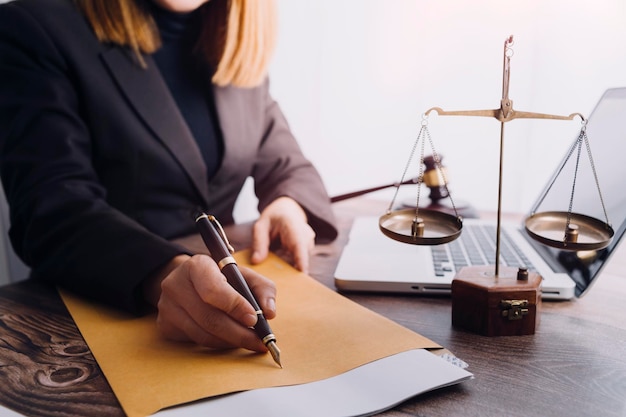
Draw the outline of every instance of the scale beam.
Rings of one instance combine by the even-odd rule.
[[[425,112],[426,116],[432,111],[444,116],[467,116],[492,117],[503,123],[516,119],[541,119],[564,120],[572,120],[578,115],[584,123],[584,117],[579,113],[573,113],[568,116],[564,116],[522,111],[515,111],[513,108],[513,102],[509,97],[510,69],[510,60],[513,53],[512,44],[513,46],[513,35],[510,35],[505,41],[504,45],[503,62],[503,70],[502,97],[499,109],[487,110],[473,110],[445,111],[438,107],[434,107]]]
[[[478,110],[469,110],[445,111],[438,107],[433,107],[425,112],[425,115],[429,115],[431,112],[435,112],[439,115],[444,116],[465,116],[488,117],[492,117],[504,123],[516,119],[540,119],[563,120],[573,120],[576,116],[580,117],[582,121],[586,121],[583,115],[579,113],[573,113],[567,116],[556,115],[540,113],[520,111],[516,111],[511,108],[505,113],[502,109]],[[512,106],[512,101],[508,101]]]

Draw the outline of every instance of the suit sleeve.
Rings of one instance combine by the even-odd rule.
[[[316,241],[321,242],[326,242],[334,240],[338,234],[329,196],[318,172],[311,162],[305,157],[290,130],[287,122],[277,103],[269,94],[269,80],[262,85],[265,115],[264,136],[261,142],[253,172],[256,193],[259,200],[259,210],[261,211],[275,199],[282,196],[287,196],[292,198],[302,206],[307,214],[309,223],[316,233]]]
[[[177,254],[185,252],[181,248],[152,233],[107,203],[107,191],[100,182],[93,164],[94,154],[89,127],[81,116],[81,104],[77,90],[77,83],[58,45],[25,8],[9,3],[0,8],[0,173],[10,207],[10,237],[16,252],[31,269],[33,276],[67,288],[92,299],[138,313],[143,306],[137,291],[140,282]]]

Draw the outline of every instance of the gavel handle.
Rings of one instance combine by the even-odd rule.
[[[345,200],[356,197],[376,191],[387,188],[392,187],[397,187],[401,185],[413,184],[417,184],[421,178],[415,177],[400,183],[397,182],[380,186],[365,189],[357,191],[339,195],[331,197],[330,201],[332,203]]]

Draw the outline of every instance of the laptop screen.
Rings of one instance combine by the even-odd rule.
[[[575,147],[569,159],[566,154],[561,164],[563,168],[554,173],[548,184],[554,181],[553,185],[543,190],[540,197],[545,196],[535,211],[568,211],[573,189],[572,212],[593,217],[603,222],[607,219],[616,233],[607,248],[595,251],[567,251],[551,248],[529,239],[533,245],[555,271],[567,273],[576,283],[576,296],[581,296],[591,285],[620,241],[626,229],[626,152],[626,87],[607,90],[589,117],[586,132],[600,191],[598,189],[589,156],[584,141],[579,159],[577,157],[578,151]],[[606,216],[603,209],[602,200],[606,209]]]

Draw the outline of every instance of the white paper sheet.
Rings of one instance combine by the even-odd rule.
[[[335,377],[307,384],[258,389],[223,396],[161,411],[154,415],[160,417],[189,417],[222,415],[232,417],[294,417],[318,416],[333,417],[364,416],[375,414],[390,408],[416,395],[473,378],[471,373],[423,349],[407,351],[372,362]]]

